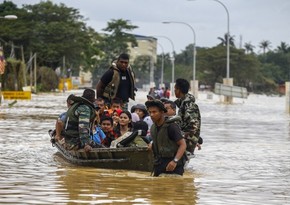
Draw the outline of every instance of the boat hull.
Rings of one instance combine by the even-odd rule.
[[[147,171],[151,172],[153,169],[153,156],[152,152],[147,149],[147,147],[135,147],[113,148],[93,148],[91,152],[86,152],[82,149],[75,151],[69,151],[64,148],[60,143],[56,142],[52,145],[55,146],[64,158],[71,163],[77,165],[94,167],[98,168],[115,169],[138,170],[139,171]]]

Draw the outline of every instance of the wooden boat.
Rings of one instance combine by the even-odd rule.
[[[75,151],[70,151],[65,149],[59,142],[55,142],[51,140],[53,144],[58,150],[61,154],[61,156],[71,163],[83,166],[87,166],[99,168],[114,169],[122,169],[131,170],[146,171],[151,172],[153,169],[153,156],[152,152],[147,149],[147,147],[133,147],[111,148],[93,148],[93,150],[89,152],[86,152],[82,149]]]

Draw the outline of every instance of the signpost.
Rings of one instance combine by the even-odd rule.
[[[29,91],[2,91],[2,93],[4,97],[5,100],[18,100],[16,99],[23,100],[31,100],[31,92]]]
[[[215,83],[215,88],[214,90],[215,94],[222,95],[230,97],[245,98],[247,98],[248,94],[247,89],[244,87],[232,86],[219,83]]]

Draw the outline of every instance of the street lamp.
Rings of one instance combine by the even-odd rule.
[[[159,38],[158,37],[167,39],[171,44],[172,48],[172,55],[171,59],[172,63],[172,80],[170,88],[171,90],[171,94],[173,97],[174,93],[174,86],[173,88],[175,81],[175,75],[174,77],[175,71],[175,65],[174,60],[175,62],[174,52],[175,48],[174,50],[174,45],[172,40],[168,37],[163,35],[159,36],[153,36],[155,37]]]
[[[230,47],[229,43],[230,33],[230,19],[229,12],[226,6],[219,0],[212,0],[222,5],[225,10],[227,14],[227,40],[226,38],[227,44],[227,55],[226,72],[226,78],[224,82],[224,84],[233,86],[233,79],[230,79]],[[232,102],[232,97],[225,97],[225,102],[230,103]],[[190,1],[197,1],[195,0],[187,0]]]
[[[163,46],[159,43],[157,43],[160,47],[162,51],[162,55],[161,68],[161,81],[160,82],[161,86],[163,86],[164,80],[164,51]]]
[[[227,69],[226,78],[229,78],[230,74],[230,50],[229,45],[230,29],[230,25],[229,27],[230,22],[230,18],[229,13],[227,8],[221,1],[217,0],[211,0],[216,2],[218,3],[223,6],[223,7],[225,10],[227,14]],[[187,0],[190,1],[197,1],[195,0]]]
[[[171,21],[165,21],[167,22],[163,22],[161,23],[168,24],[174,23],[177,24],[182,24],[188,26],[191,30],[193,34],[193,63],[192,61],[193,69],[193,87],[192,92],[195,97],[197,97],[197,93],[198,83],[196,83],[196,35],[195,31],[191,25],[187,23],[183,22]]]

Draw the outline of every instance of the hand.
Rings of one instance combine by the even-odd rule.
[[[152,151],[152,143],[149,143],[148,146],[148,150]]]
[[[172,171],[176,168],[177,164],[177,163],[172,160],[173,161],[170,161],[166,167],[166,171]]]
[[[61,140],[61,136],[57,135],[55,137],[55,141],[60,141]]]
[[[196,145],[196,147],[199,149],[197,150],[201,150],[201,146],[198,142]]]
[[[86,144],[84,147],[85,152],[89,152],[92,151],[92,147],[90,145]]]

